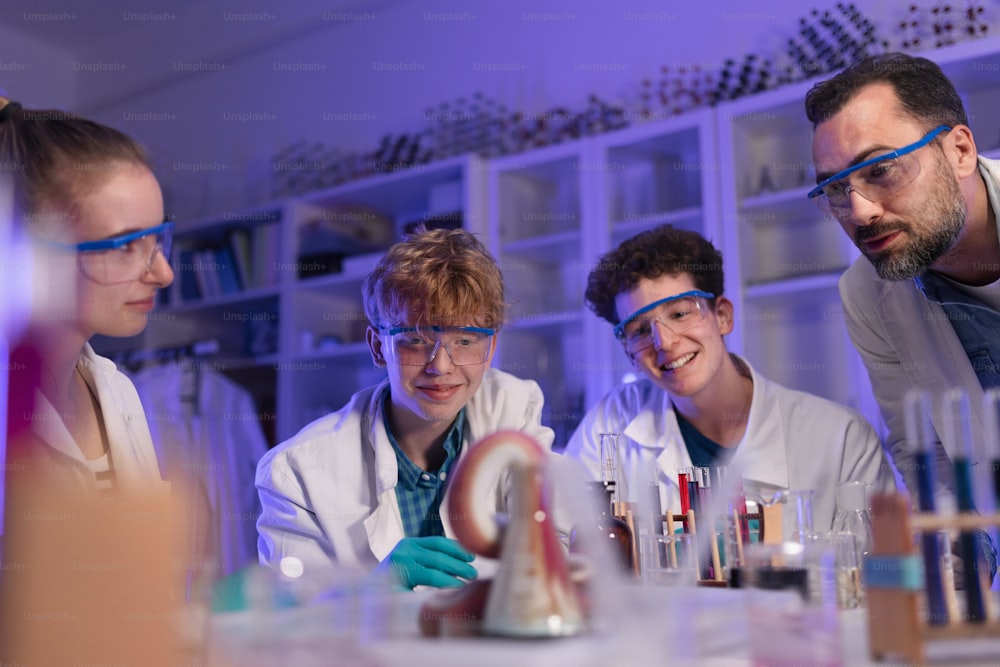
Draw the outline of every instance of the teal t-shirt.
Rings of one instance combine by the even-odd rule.
[[[733,452],[728,448],[722,446],[703,435],[675,409],[675,413],[681,433],[693,465],[697,467],[714,467],[726,465]]]

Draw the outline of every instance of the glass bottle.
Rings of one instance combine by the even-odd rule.
[[[615,483],[611,481],[587,482],[588,492],[594,496],[594,506],[600,507],[599,514],[590,525],[575,525],[570,533],[569,549],[571,553],[586,553],[591,543],[602,541],[610,544],[610,550],[621,572],[627,574],[634,573],[633,536],[628,524],[615,516],[611,510],[611,499],[615,492]],[[598,550],[605,547],[597,546]]]

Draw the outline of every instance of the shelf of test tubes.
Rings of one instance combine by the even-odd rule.
[[[1000,620],[990,603],[989,571],[983,562],[976,533],[1000,527],[1000,513],[978,514],[975,506],[971,470],[975,452],[967,393],[954,388],[941,395],[941,429],[950,429],[948,440],[962,445],[961,455],[952,458],[958,513],[949,515],[939,512],[934,500],[935,472],[933,451],[938,442],[932,422],[932,396],[925,390],[911,390],[904,401],[907,440],[915,449],[914,465],[918,474],[917,509],[911,513],[907,500],[899,494],[877,495],[873,500],[874,547],[863,565],[867,589],[870,656],[877,661],[901,657],[916,665],[926,664],[928,642],[1000,636]],[[983,406],[989,455],[993,465],[992,491],[1000,508],[1000,391],[990,390],[984,397]],[[957,533],[956,552],[963,560],[965,573],[965,589],[956,592],[950,552],[952,539]],[[995,655],[1000,661],[1000,643]]]

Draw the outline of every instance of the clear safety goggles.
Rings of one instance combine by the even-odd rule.
[[[483,364],[489,357],[495,330],[487,328],[456,326],[428,326],[424,327],[399,327],[380,330],[387,344],[388,352],[387,356],[404,366],[425,366],[433,361],[442,348],[446,351],[452,364],[457,366]]]
[[[855,192],[871,202],[882,202],[888,200],[897,192],[914,181],[920,173],[920,161],[913,153],[928,144],[941,133],[953,129],[946,125],[939,125],[919,140],[889,153],[860,162],[825,179],[807,193],[807,197],[816,202],[824,213],[835,218],[843,218],[851,209],[851,193]]]
[[[656,301],[645,306],[621,321],[614,329],[615,336],[633,356],[653,345],[653,323],[659,323],[678,335],[696,326],[705,320],[708,307],[706,301],[715,298],[713,294],[699,290],[693,290]]]
[[[107,284],[121,283],[139,279],[146,275],[150,270],[158,252],[161,252],[169,264],[172,241],[173,222],[165,222],[157,226],[105,239],[59,246],[78,253],[78,263],[83,274],[98,283]]]

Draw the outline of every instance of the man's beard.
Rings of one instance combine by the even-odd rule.
[[[928,197],[928,204],[919,215],[926,224],[916,227],[912,222],[909,226],[897,225],[859,227],[855,235],[855,243],[872,263],[878,274],[883,280],[898,281],[911,279],[924,273],[941,257],[952,248],[963,230],[967,213],[967,207],[954,173],[940,158],[937,162],[937,176],[945,191],[940,198]],[[864,243],[865,238],[872,238],[897,229],[910,237],[908,245],[899,250],[870,254],[865,252]]]

